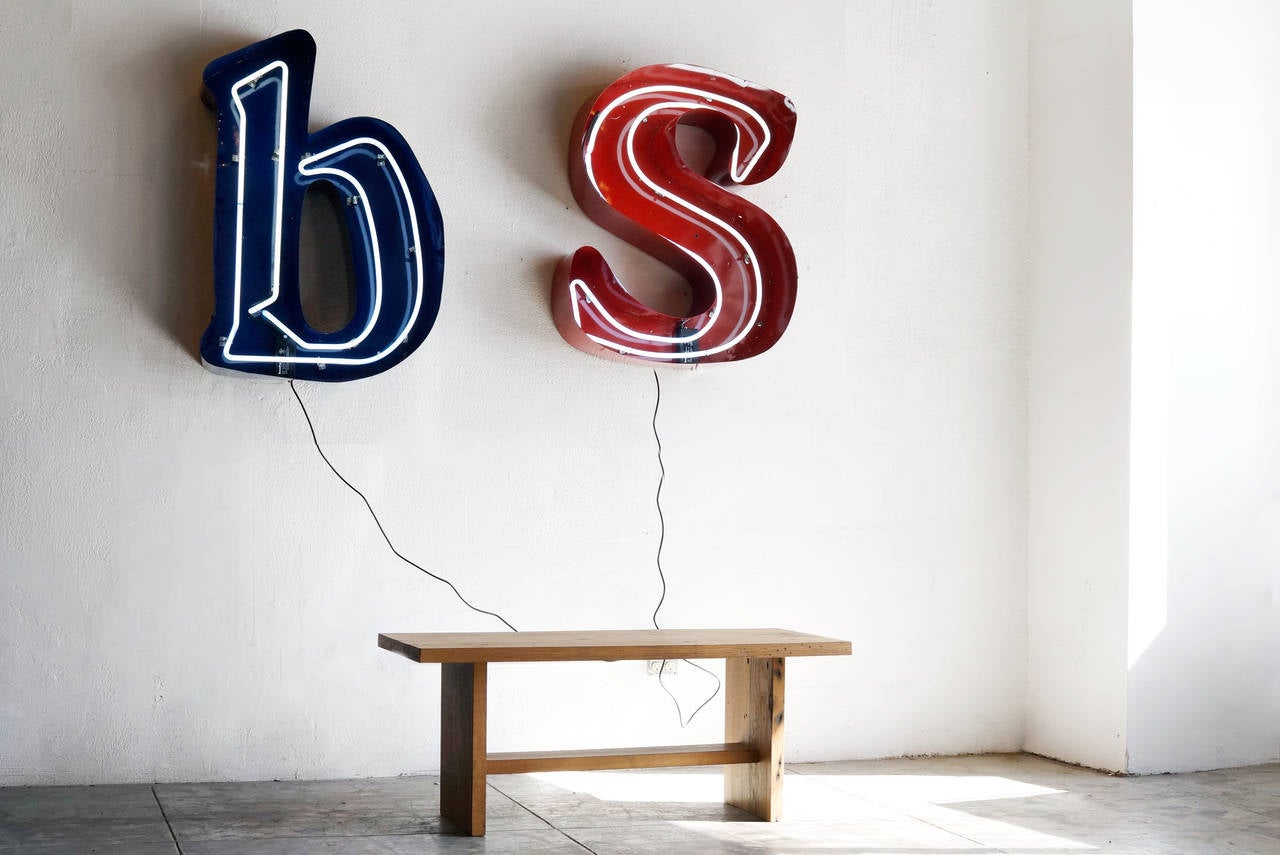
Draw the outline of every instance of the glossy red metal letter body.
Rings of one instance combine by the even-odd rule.
[[[595,222],[661,260],[688,278],[694,293],[689,316],[673,316],[651,309],[625,291],[598,250],[584,246],[558,266],[553,287],[552,308],[558,329],[567,341],[588,353],[645,364],[726,362],[751,357],[769,349],[784,333],[794,308],[797,275],[795,258],[787,236],[771,216],[720,185],[758,183],[774,175],[786,159],[794,135],[796,116],[791,100],[774,91],[712,70],[686,65],[654,65],[638,69],[615,81],[584,107],[574,127],[569,163],[572,188],[579,205]],[[712,135],[717,149],[703,176],[683,161],[675,141],[679,123],[700,127]]]

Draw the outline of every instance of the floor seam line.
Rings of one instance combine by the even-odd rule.
[[[808,775],[801,771],[792,769],[793,773],[812,779],[833,790],[847,796],[853,796],[881,808],[899,813],[908,820],[925,824],[947,834],[952,835],[976,844],[985,850],[1004,854],[1005,850],[994,847],[956,831],[944,827],[911,812],[891,805],[880,802],[867,796],[849,793],[821,780],[822,776],[818,775]]]
[[[172,841],[177,851],[178,855],[183,855],[182,847],[176,836],[163,805],[158,796],[154,783],[150,789],[156,804],[161,813]]]
[[[1221,800],[1226,804],[1237,809],[1269,819],[1274,819],[1271,815],[1261,810],[1258,810],[1235,801],[1233,798],[1226,796],[1220,796]]]
[[[907,811],[894,805],[884,803],[865,795],[849,792],[825,781],[821,775],[812,775],[802,772],[791,770],[796,774],[800,775],[832,791],[844,796],[854,798],[883,809],[888,810],[900,815],[905,819],[915,820],[919,819]]]
[[[491,788],[498,793],[540,820],[549,828],[558,830],[553,824],[511,795],[503,791],[493,784],[487,782],[487,787]]]
[[[569,840],[593,855],[599,855],[596,851],[579,840],[565,830],[554,826],[551,826]]]
[[[593,855],[598,855],[597,852],[570,834],[564,829],[560,828],[514,797],[510,794],[503,791],[492,783],[488,783],[489,787],[510,800],[543,822],[550,828],[556,831],[572,842]]]

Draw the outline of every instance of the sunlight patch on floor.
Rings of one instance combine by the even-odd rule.
[[[883,803],[900,804],[904,803],[941,805],[952,803],[1012,799],[1061,794],[1064,790],[1032,784],[1001,776],[973,775],[820,775],[820,780],[844,791]]]
[[[603,801],[626,802],[654,802],[723,803],[723,777],[719,770],[689,773],[648,773],[595,771],[591,772],[560,772],[536,773],[529,776],[547,784],[571,791],[588,794]]]

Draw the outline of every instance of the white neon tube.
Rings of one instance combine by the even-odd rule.
[[[423,296],[423,276],[422,247],[418,221],[407,182],[395,158],[380,141],[366,136],[354,139],[300,160],[298,168],[301,175],[335,175],[348,181],[355,187],[362,204],[358,216],[364,217],[369,229],[374,268],[374,301],[365,327],[359,334],[346,342],[326,343],[307,342],[265,308],[279,299],[285,164],[285,132],[288,114],[288,65],[282,61],[275,61],[237,81],[230,89],[239,127],[236,238],[234,274],[233,322],[222,351],[227,362],[364,365],[379,361],[397,348],[407,338],[420,313]],[[234,353],[232,349],[239,326],[243,276],[244,211],[248,124],[240,91],[248,85],[255,89],[262,78],[278,67],[281,79],[268,81],[278,86],[280,91],[277,125],[277,160],[273,217],[273,245],[270,295],[249,309],[249,314],[260,314],[299,346],[309,350],[338,352],[357,346],[369,335],[381,313],[383,294],[383,282],[379,243],[368,197],[363,187],[349,172],[332,167],[313,166],[319,161],[360,145],[374,147],[394,171],[409,213],[415,276],[413,309],[408,320],[390,345],[368,357],[316,356],[292,356]]]
[[[734,124],[736,138],[730,165],[730,178],[737,183],[742,183],[758,163],[773,138],[768,125],[758,112],[742,102],[697,88],[671,85],[655,85],[636,89],[619,96],[598,113],[588,137],[584,159],[588,179],[601,200],[605,198],[594,175],[592,160],[599,132],[609,113],[631,100],[657,93],[693,96],[701,100],[664,101],[646,108],[631,121],[620,145],[635,176],[660,199],[669,200],[706,221],[719,226],[741,246],[752,272],[754,288],[752,315],[731,340],[693,353],[656,351],[625,345],[583,332],[594,342],[617,352],[657,360],[679,361],[693,356],[707,356],[732,348],[750,333],[759,315],[763,299],[763,283],[758,260],[750,243],[728,223],[655,183],[640,166],[635,156],[635,135],[638,125],[659,109],[711,109],[730,118],[736,117],[727,107],[738,109],[758,123],[761,133],[759,146],[749,161],[738,168],[742,141],[738,124]],[[568,285],[575,324],[582,328],[578,296],[591,304],[604,322],[622,336],[658,344],[682,346],[698,340],[712,330],[721,319],[723,304],[723,286],[710,265],[697,253],[673,243],[705,269],[713,285],[714,297],[706,326],[687,336],[663,336],[632,329],[620,322],[609,313],[585,281],[573,278]],[[725,78],[758,89],[763,87],[693,66],[675,66],[682,69]],[[758,138],[748,128],[753,144]]]

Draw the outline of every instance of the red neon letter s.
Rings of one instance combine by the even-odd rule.
[[[690,317],[671,316],[650,309],[623,289],[599,251],[584,246],[558,266],[552,293],[553,314],[559,331],[574,347],[602,356],[647,364],[724,362],[752,357],[770,348],[784,333],[795,305],[797,271],[793,251],[785,233],[768,214],[718,185],[759,183],[774,175],[785,161],[794,135],[796,116],[791,100],[772,90],[707,69],[684,65],[656,65],[639,68],[614,82],[583,108],[574,127],[569,163],[572,188],[579,204],[593,221],[683,273],[694,289]],[[717,149],[704,177],[691,169],[679,155],[674,135],[680,122],[703,128],[714,137]]]

